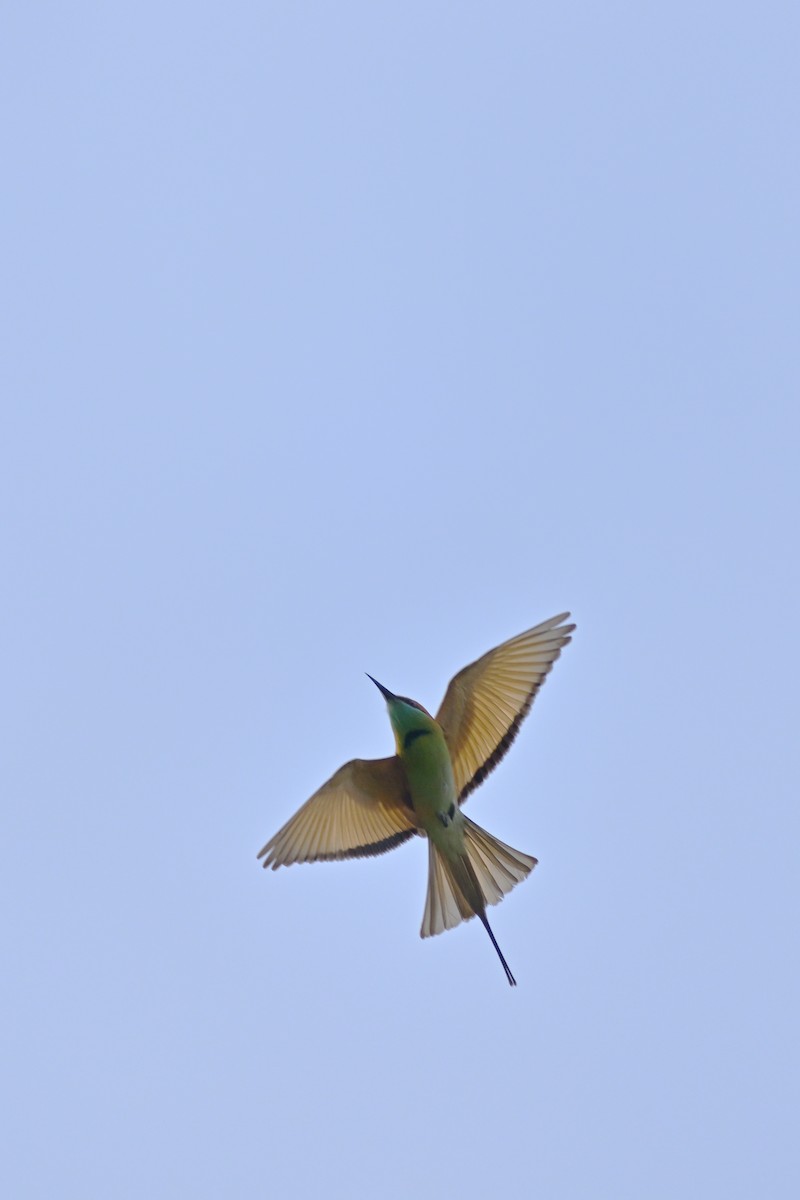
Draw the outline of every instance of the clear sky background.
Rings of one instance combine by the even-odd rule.
[[[790,1197],[798,1194],[798,621],[799,18],[796,3],[243,3],[7,4],[0,43],[2,146],[2,831],[2,1195],[18,1199],[540,1196],[549,1200]],[[427,854],[417,840],[380,859],[263,873],[255,852],[343,760],[392,751],[385,706],[364,672],[434,708],[452,674],[492,645],[566,608],[579,625],[509,756],[468,805],[468,814],[541,865],[492,915],[496,935],[520,984],[512,991],[479,924],[420,942]]]

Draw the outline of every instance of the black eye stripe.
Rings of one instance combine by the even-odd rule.
[[[426,729],[416,729],[408,732],[405,736],[403,742],[403,748],[407,750],[414,741],[420,737],[428,735],[431,731]]]

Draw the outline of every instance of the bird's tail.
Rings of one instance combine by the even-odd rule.
[[[512,983],[513,979],[503,959],[485,916],[486,904],[497,904],[515,885],[526,877],[537,863],[536,859],[512,848],[494,837],[465,817],[465,853],[455,858],[446,857],[429,838],[429,876],[427,897],[421,930],[422,937],[435,935],[477,915],[485,925]]]

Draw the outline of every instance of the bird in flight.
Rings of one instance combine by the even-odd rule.
[[[384,696],[396,743],[396,755],[378,760],[355,759],[345,764],[317,791],[259,852],[258,858],[273,869],[298,863],[380,855],[416,835],[427,836],[429,853],[428,889],[420,936],[433,936],[477,915],[487,931],[511,985],[517,984],[487,920],[486,911],[532,871],[538,860],[499,841],[464,815],[460,806],[498,764],[515,739],[541,685],[575,629],[565,613],[545,621],[488,652],[453,676],[435,718],[417,701],[397,695],[369,676]]]

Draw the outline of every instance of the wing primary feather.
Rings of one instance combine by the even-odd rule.
[[[297,862],[324,861],[382,854],[411,837],[417,831],[413,811],[407,804],[405,776],[399,760],[395,756],[381,760],[354,760],[340,768],[298,811],[258,853],[265,867],[289,866]]]
[[[563,613],[513,638],[490,651],[461,671],[451,680],[436,719],[442,727],[449,744],[460,804],[478,787],[500,761],[514,741],[535,697],[564,646],[569,643],[574,624],[564,625],[570,614]]]

